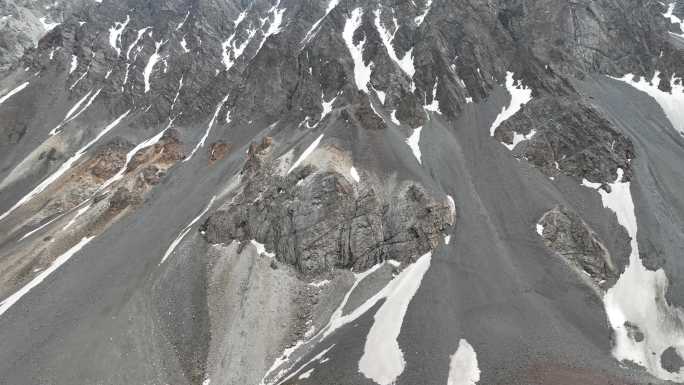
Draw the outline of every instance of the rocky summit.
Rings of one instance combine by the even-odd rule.
[[[0,0],[0,385],[633,385],[684,384],[684,0]]]

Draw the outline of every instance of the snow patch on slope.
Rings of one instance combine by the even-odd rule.
[[[207,139],[212,128],[219,114],[221,109],[227,100],[230,95],[226,95],[217,106],[211,120],[210,121],[204,134],[200,140],[190,153],[188,157],[183,160],[183,162],[189,161],[198,150],[205,145],[206,139]]]
[[[422,128],[423,127],[418,127],[413,130],[413,132],[406,140],[407,145],[411,148],[413,154],[420,164],[422,164],[421,152],[419,144]]]
[[[287,172],[287,174],[288,174],[298,167],[301,163],[302,162],[315,150],[320,143],[324,135],[325,134],[322,134],[310,144],[300,156],[297,160],[290,168]]]
[[[610,185],[611,193],[605,192],[598,183],[593,183],[583,180],[582,185],[598,190],[604,206],[615,212],[619,223],[626,228],[631,240],[631,252],[628,266],[613,287],[608,290],[604,297],[604,303],[609,322],[615,333],[615,344],[612,352],[615,358],[621,361],[629,360],[644,367],[657,378],[679,382],[684,381],[684,373],[671,373],[661,367],[661,355],[667,348],[674,347],[680,356],[684,356],[684,313],[681,309],[668,305],[665,295],[669,283],[664,270],[651,271],[644,266],[640,258],[637,240],[637,221],[630,189],[631,182],[622,182],[623,170],[618,168],[618,179]],[[632,335],[635,326],[645,335],[639,342]]]
[[[480,371],[478,365],[477,356],[475,351],[471,345],[464,339],[460,339],[458,348],[455,353],[450,357],[450,367],[447,385],[476,385],[480,379]]]
[[[383,25],[381,18],[381,12],[379,9],[374,12],[375,16],[374,23],[384,45],[391,59],[399,66],[402,71],[408,75],[408,77],[412,79],[415,73],[412,54],[412,49],[406,52],[403,57],[399,59],[393,46],[392,43],[394,39],[394,35],[389,33]]]
[[[684,79],[675,79],[674,74],[670,80],[671,92],[665,92],[659,89],[658,86],[660,72],[656,71],[653,78],[649,81],[642,77],[638,82],[635,75],[627,74],[621,78],[613,78],[615,79],[624,82],[641,91],[646,93],[654,99],[661,107],[674,128],[682,135],[684,135]]]
[[[117,53],[117,58],[121,54],[121,50],[120,46],[121,42],[121,36],[126,27],[130,21],[130,16],[127,14],[125,22],[115,22],[113,26],[109,28],[109,43],[111,47],[115,49]]]
[[[365,38],[357,44],[354,44],[353,37],[356,30],[361,26],[363,11],[361,8],[357,8],[352,11],[350,18],[346,20],[343,32],[343,37],[353,60],[354,66],[354,78],[358,89],[367,93],[371,75],[371,66],[364,63],[363,56],[363,52],[366,38]]]
[[[503,107],[501,111],[490,128],[490,132],[491,136],[494,136],[495,131],[498,126],[519,111],[521,107],[532,99],[532,90],[521,84],[516,84],[513,72],[507,72],[506,81],[505,86],[511,97],[511,101],[507,107]]]
[[[188,223],[174,240],[167,249],[160,262],[159,261],[159,265],[163,264],[165,261],[173,252],[180,243],[184,237],[188,234],[191,229],[193,225],[199,221],[204,214],[206,214],[213,204],[215,200],[216,196],[213,196],[207,206],[189,223]]]
[[[325,15],[317,20],[307,32],[301,42],[301,44],[306,45],[312,39],[316,32],[318,27],[323,20],[327,17],[334,8],[336,8],[339,3],[339,0],[330,0],[326,9]]]
[[[399,336],[404,317],[411,301],[421,284],[423,278],[430,266],[431,260],[431,253],[426,253],[413,264],[407,267],[381,291],[386,300],[374,316],[374,322],[367,336],[363,354],[359,362],[359,371],[366,377],[381,385],[392,385],[404,370],[406,362],[397,340]]]
[[[164,43],[163,41],[159,41],[155,43],[155,52],[150,57],[144,69],[144,77],[145,93],[150,92],[150,77],[155,66],[161,58],[159,54],[159,49]]]
[[[26,88],[29,84],[29,82],[25,82],[15,88],[4,95],[0,97],[0,105],[2,104],[11,97]]]

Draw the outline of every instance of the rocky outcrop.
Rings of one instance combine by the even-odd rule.
[[[339,172],[308,166],[297,169],[288,175],[277,174],[277,162],[272,160],[270,143],[266,140],[259,145],[251,145],[249,158],[243,170],[244,188],[231,202],[211,215],[203,226],[206,239],[212,244],[255,239],[276,253],[277,259],[296,266],[300,272],[315,274],[337,268],[352,268],[358,272],[387,259],[409,262],[437,246],[445,230],[454,223],[453,213],[446,199],[437,199],[416,183],[405,182],[388,192],[381,184],[369,183],[354,184]]]
[[[516,146],[514,156],[524,158],[550,176],[561,173],[598,183],[607,183],[615,180],[618,168],[623,169],[627,181],[631,176],[630,160],[635,157],[632,141],[615,129],[612,124],[597,111],[576,98],[566,97],[547,97],[534,99],[525,105],[513,116],[501,124],[495,132],[495,138],[505,143],[512,144],[515,133],[532,137]]]
[[[570,264],[589,276],[594,282],[602,287],[610,280],[617,278],[618,272],[609,253],[597,236],[581,218],[574,212],[562,206],[558,206],[545,214],[540,220],[537,228],[539,235],[543,238],[545,245],[562,257]]]

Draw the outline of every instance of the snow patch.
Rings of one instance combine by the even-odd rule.
[[[127,14],[125,22],[115,22],[113,26],[109,28],[109,43],[112,48],[114,48],[117,53],[117,58],[121,53],[121,48],[119,47],[121,43],[121,37],[123,32],[130,21],[130,16]]]
[[[398,344],[397,339],[400,333],[404,318],[411,300],[420,287],[423,278],[430,267],[431,259],[431,253],[426,253],[413,264],[408,266],[380,292],[386,300],[374,316],[374,322],[367,336],[363,354],[359,362],[359,371],[366,377],[381,385],[387,385],[394,384],[396,380],[404,370],[406,364],[403,353]]]
[[[399,59],[392,43],[394,39],[394,35],[389,33],[389,32],[383,25],[381,18],[381,12],[379,9],[374,12],[375,16],[374,23],[389,56],[409,78],[413,78],[415,71],[412,54],[412,49],[406,52],[403,57]],[[396,32],[396,26],[395,28],[395,34]]]
[[[157,63],[161,58],[159,54],[159,49],[164,43],[163,41],[159,41],[155,43],[155,51],[153,55],[151,55],[144,69],[144,75],[145,93],[150,92],[150,77],[152,72],[154,68]]]
[[[216,119],[217,118],[222,107],[228,99],[229,95],[226,95],[217,106],[211,120],[210,121],[204,134],[198,143],[193,149],[187,158],[184,159],[183,162],[189,161],[198,150],[205,145],[205,143],[214,124]]]
[[[310,377],[314,371],[314,368],[312,368],[308,370],[307,371],[302,373],[298,378],[299,380],[306,379],[310,378]]]
[[[465,339],[461,339],[455,353],[450,356],[450,365],[447,385],[474,385],[478,383],[480,379],[480,371],[478,365],[477,354],[473,348]]]
[[[26,88],[29,84],[29,82],[25,82],[23,83],[4,95],[0,97],[0,105],[2,104],[11,97]]]
[[[43,27],[46,33],[50,31],[62,23],[56,23],[48,22],[46,17],[40,17],[39,20]]]
[[[428,13],[430,12],[432,4],[432,0],[427,0],[426,7],[424,11],[418,16],[414,18],[414,22],[419,26],[423,23]]]
[[[140,29],[137,31],[137,35],[135,40],[131,43],[127,49],[126,54],[126,61],[130,60],[130,54],[132,50],[136,47],[138,43],[143,36],[151,27],[147,27]]]
[[[317,20],[307,32],[301,42],[304,45],[308,44],[315,34],[319,25],[329,14],[339,4],[339,0],[330,0],[326,9],[325,15]]]
[[[264,244],[260,243],[253,239],[250,242],[256,249],[257,254],[259,255],[263,254],[270,258],[275,258],[276,254],[275,253],[267,252]]]
[[[514,131],[514,136],[512,142],[512,144],[502,143],[505,146],[511,151],[521,142],[527,140],[531,139],[536,133],[536,130],[533,129],[527,134],[526,135],[515,132]]]
[[[361,8],[357,8],[352,11],[350,18],[346,20],[343,32],[343,37],[353,60],[354,66],[354,78],[358,89],[367,93],[368,93],[368,83],[370,82],[371,70],[371,66],[364,65],[363,52],[366,38],[357,44],[354,44],[353,39],[354,33],[361,26],[363,12]]]
[[[615,79],[624,82],[641,91],[646,93],[654,99],[661,107],[674,128],[682,135],[684,135],[684,79],[671,77],[670,82],[672,90],[668,92],[661,91],[658,86],[660,72],[656,71],[653,78],[649,81],[642,77],[639,81],[634,80],[637,77],[631,74],[627,74],[621,78],[613,78]]]
[[[544,226],[538,223],[536,225],[536,230],[537,234],[541,237],[543,237]]]
[[[643,264],[640,258],[637,240],[637,221],[630,189],[631,182],[622,182],[623,170],[618,168],[618,179],[610,185],[611,193],[605,192],[598,183],[593,183],[583,180],[582,185],[598,190],[604,206],[615,212],[619,223],[626,228],[631,240],[631,251],[629,264],[614,286],[607,291],[604,297],[604,303],[609,322],[615,333],[615,342],[612,353],[615,358],[621,361],[629,360],[644,367],[653,375],[661,379],[679,382],[684,381],[684,373],[671,373],[661,367],[660,358],[663,352],[670,347],[675,347],[681,356],[684,352],[681,347],[684,346],[684,311],[668,304],[665,294],[669,285],[667,276],[662,268],[655,271],[648,270]],[[632,327],[638,327],[645,338],[638,342],[632,337]]]
[[[167,249],[160,262],[159,261],[159,265],[163,264],[167,258],[171,255],[178,245],[191,229],[194,224],[201,219],[202,216],[210,209],[213,204],[215,200],[216,196],[213,196],[207,206],[189,223],[188,223],[174,240]]]
[[[413,154],[420,164],[422,164],[421,156],[421,152],[419,144],[422,128],[423,127],[418,127],[413,130],[413,132],[406,140],[407,145],[409,146]]]
[[[70,67],[69,74],[73,73],[77,68],[78,66],[78,58],[77,56],[72,54]]]
[[[350,169],[350,174],[353,180],[357,182],[357,183],[360,182],[360,177],[355,167],[352,166]]]
[[[393,110],[391,114],[390,113],[390,118],[392,122],[396,125],[400,126],[401,124],[401,123],[396,117],[396,110]]]
[[[85,237],[75,245],[68,250],[53,261],[51,265],[19,290],[5,299],[0,304],[0,315],[4,314],[9,309],[32,289],[41,283],[50,275],[66,262],[74,255],[83,248],[87,244],[95,237]]]
[[[298,167],[300,164],[302,162],[315,150],[320,143],[324,135],[325,134],[321,134],[320,136],[311,143],[299,157],[296,161],[290,168],[287,172],[287,174],[288,174]]]
[[[87,150],[103,136],[119,124],[130,112],[130,110],[128,110],[107,126],[93,139],[82,147],[71,157],[60,166],[57,171],[56,171],[45,179],[31,191],[23,197],[8,210],[0,216],[0,221],[19,207],[32,199],[38,194],[45,190],[49,186],[73,166],[74,163],[84,155]]]
[[[449,207],[451,219],[454,220],[455,220],[456,214],[456,209],[455,202],[452,196],[451,195],[447,195],[447,199]]]
[[[519,111],[521,107],[532,99],[532,90],[521,84],[516,84],[513,72],[507,72],[506,81],[505,86],[511,97],[511,101],[507,107],[503,107],[501,111],[490,128],[490,135],[494,136],[495,131],[499,125]]]

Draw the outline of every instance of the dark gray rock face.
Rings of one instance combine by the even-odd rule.
[[[672,373],[677,373],[684,365],[684,361],[677,351],[675,347],[670,347],[663,352],[661,356],[661,364],[663,368]]]
[[[605,288],[604,283],[608,280],[614,280],[619,275],[614,263],[606,248],[599,240],[596,235],[577,214],[563,207],[556,207],[543,215],[539,223],[544,228],[541,235],[544,240],[545,245],[553,250],[559,255],[588,275],[598,284]]]
[[[636,156],[630,139],[620,132],[604,117],[600,113],[577,98],[555,97],[535,98],[522,107],[520,111],[500,125],[495,132],[495,138],[506,143],[512,143],[514,133],[527,135],[534,131],[534,136],[521,144],[517,157],[524,158],[550,176],[557,172],[598,183],[607,183],[615,181],[618,167],[623,169],[627,181],[631,175],[630,161]]]
[[[250,149],[249,160],[243,169],[244,189],[228,206],[217,211],[208,218],[202,229],[209,243],[229,243],[234,240],[243,241],[253,239],[266,245],[266,249],[274,251],[277,259],[293,265],[304,274],[316,274],[339,268],[350,268],[364,270],[380,262],[390,259],[410,263],[414,258],[434,249],[439,244],[444,232],[455,223],[448,203],[435,198],[418,185],[409,183],[392,191],[383,191],[382,186],[373,184],[355,185],[339,173],[317,170],[315,166],[308,166],[294,171],[286,176],[278,175],[275,162],[271,159],[271,142],[265,139],[259,146],[253,145]]]

